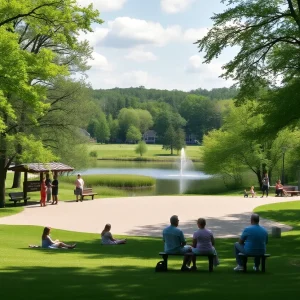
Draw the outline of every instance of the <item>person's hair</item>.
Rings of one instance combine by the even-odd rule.
[[[179,220],[178,221],[178,216],[177,215],[173,215],[172,217],[171,215],[170,221],[171,225],[177,225]]]
[[[49,235],[51,228],[49,227],[44,227],[42,236],[42,240],[43,239],[47,238],[45,237]]]
[[[103,236],[105,232],[108,232],[111,228],[111,224],[109,224],[107,223],[104,228],[102,232],[101,231],[101,236]]]
[[[200,227],[203,228],[206,226],[206,220],[203,218],[199,218],[197,221],[197,225],[198,223]]]
[[[252,214],[251,217],[251,221],[256,224],[260,223],[259,222],[259,215],[257,214]]]

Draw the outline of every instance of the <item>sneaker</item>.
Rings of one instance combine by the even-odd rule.
[[[237,271],[243,271],[244,270],[243,266],[237,265],[239,266],[237,266],[232,270]]]
[[[190,270],[192,269],[187,266],[182,266],[181,269],[181,271],[185,272],[186,271],[192,271]]]
[[[259,267],[253,266],[253,270],[257,272],[259,271]]]

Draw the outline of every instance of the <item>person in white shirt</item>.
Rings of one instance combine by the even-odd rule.
[[[76,201],[77,203],[79,199],[82,203],[82,194],[84,185],[84,181],[81,177],[81,174],[79,174],[78,173],[77,178],[75,182],[75,189]]]

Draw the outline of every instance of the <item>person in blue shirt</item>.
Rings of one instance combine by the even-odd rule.
[[[168,254],[184,254],[184,258],[181,270],[184,271],[196,270],[196,257],[193,255],[191,246],[187,246],[183,233],[179,228],[177,228],[179,224],[179,220],[177,215],[173,215],[170,219],[170,226],[166,227],[163,231],[164,252]],[[193,263],[192,269],[187,266],[192,262],[190,261],[194,262]]]
[[[259,214],[251,214],[251,225],[245,228],[240,238],[239,242],[235,242],[235,251],[236,261],[238,265],[233,269],[236,271],[243,271],[243,265],[241,257],[237,254],[242,253],[250,255],[260,255],[265,254],[266,250],[266,245],[268,242],[268,234],[265,228],[259,225]],[[254,269],[258,271],[260,263],[260,258],[255,258],[255,264]]]

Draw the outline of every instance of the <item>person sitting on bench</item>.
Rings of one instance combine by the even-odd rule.
[[[184,237],[183,232],[178,228],[177,228],[179,224],[179,220],[177,215],[173,215],[170,219],[170,226],[166,227],[163,231],[164,251],[167,254],[183,254],[184,256],[183,263],[180,271],[185,271],[196,270],[196,257],[192,253],[192,247],[186,245],[186,241]],[[187,266],[192,262],[190,261],[194,262],[193,263],[192,269]],[[185,254],[190,253],[189,256]]]
[[[275,194],[276,197],[281,196],[281,198],[284,194],[286,196],[287,194],[283,187],[282,183],[281,185],[281,180],[277,180],[275,188],[275,192],[276,196]]]
[[[51,239],[50,234],[51,228],[49,227],[45,227],[43,231],[42,238],[42,248],[51,248],[49,249],[63,248],[72,249],[76,247],[76,244],[69,245],[62,242],[58,240],[54,240],[54,241]]]
[[[266,245],[268,242],[268,233],[265,228],[259,225],[259,214],[252,214],[250,220],[252,224],[244,229],[239,241],[235,243],[235,253],[237,265],[234,269],[234,271],[244,271],[242,260],[240,256],[239,258],[239,253],[242,253],[246,255],[261,255],[265,254],[266,250]],[[255,271],[259,270],[260,261],[260,257],[255,257],[254,263],[255,264],[253,268]]]
[[[213,234],[211,231],[205,228],[206,224],[206,220],[204,218],[200,218],[196,221],[199,229],[193,234],[193,245],[192,252],[195,254],[203,255],[204,254],[212,254],[216,255],[213,262],[214,266],[215,266],[219,265],[219,261],[217,255],[217,253],[214,247],[215,242]]]

